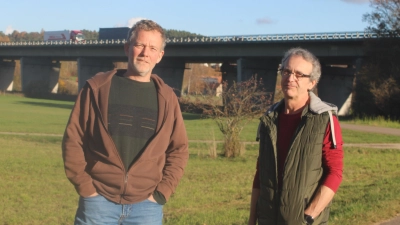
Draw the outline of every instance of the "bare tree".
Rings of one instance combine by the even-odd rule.
[[[216,122],[224,138],[224,143],[223,145],[225,157],[235,157],[241,154],[240,134],[246,124],[254,118],[259,116],[266,111],[267,107],[271,102],[272,93],[266,93],[263,87],[262,80],[258,80],[255,76],[246,81],[240,82],[235,82],[229,87],[227,81],[222,82],[223,88],[220,97],[216,97],[215,95],[203,95],[193,100],[184,102],[191,108],[195,108],[201,111],[204,116],[211,117]]]
[[[371,24],[367,28],[367,30],[371,31],[378,34],[382,36],[387,36],[394,37],[399,35],[400,23],[400,0],[370,0],[370,5],[373,9],[372,13],[367,13],[363,15],[363,20]]]
[[[400,81],[400,0],[371,0],[370,5],[373,9],[373,11],[364,15],[362,19],[370,24],[365,30],[378,34],[379,38],[373,39],[366,41],[366,46],[365,50],[366,56],[362,68],[356,78],[356,89],[353,101],[353,110],[356,114],[363,115],[382,115],[388,118],[396,119],[400,119],[400,108],[395,106],[400,105],[399,91]]]

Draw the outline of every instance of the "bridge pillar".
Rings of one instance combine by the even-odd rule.
[[[227,62],[223,62],[220,69],[222,74],[222,81],[228,83],[228,86],[230,86],[234,81],[237,82],[237,64],[235,63],[230,62],[226,61]]]
[[[155,67],[152,72],[153,74],[157,74],[160,78],[162,78],[164,82],[174,89],[175,92],[178,97],[181,96],[184,73],[186,64],[184,60],[180,59],[162,59]]]
[[[322,67],[322,75],[320,80],[318,84],[318,96],[324,101],[334,104],[338,107],[338,115],[342,116],[350,114],[351,104],[353,85],[354,75],[356,71],[355,68],[349,67],[350,68],[332,67]]]
[[[86,81],[87,80],[92,77],[96,74],[100,72],[105,72],[114,69],[114,65],[112,60],[108,59],[96,58],[85,58],[81,57],[77,59],[78,75],[78,90],[79,92],[84,85],[85,85]]]
[[[23,92],[29,91],[38,92],[36,91],[42,92],[46,92],[57,93],[58,89],[58,83],[60,68],[60,62],[53,62],[51,58],[40,58],[22,57],[20,61],[21,63],[21,86]]]
[[[15,61],[6,61],[0,60],[0,91],[12,91],[13,89],[13,80],[15,68]]]
[[[237,59],[237,82],[244,81],[250,79],[253,75],[257,75],[257,78],[262,80],[265,89],[267,93],[272,93],[272,99],[274,99],[274,96],[276,85],[279,62],[278,60],[257,60],[241,59]]]

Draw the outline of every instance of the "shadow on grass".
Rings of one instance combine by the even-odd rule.
[[[380,115],[374,116],[359,116],[349,115],[347,116],[339,116],[339,121],[350,122],[354,121],[355,120],[373,121],[386,121],[399,122],[400,124],[400,118],[394,118],[387,116],[378,116]]]
[[[62,139],[62,137],[56,136],[43,136],[25,135],[11,135],[7,134],[7,135],[0,134],[0,139],[5,139],[10,140],[10,139],[18,141],[18,140],[22,141],[26,141],[38,143],[43,144],[51,143],[54,144],[61,143]]]
[[[348,115],[350,116],[339,116],[339,121],[351,121],[355,119],[355,118],[356,117],[352,116]]]
[[[203,153],[190,153],[189,156],[190,159],[196,159],[194,158],[201,159],[214,159],[212,160],[219,159],[225,159],[226,157],[221,153],[217,153],[217,154],[216,158],[209,157],[211,156],[206,152],[201,152]]]
[[[56,103],[40,102],[35,102],[23,101],[19,101],[18,103],[30,105],[37,106],[53,108],[71,109],[72,109],[73,105],[60,104]]]
[[[192,113],[184,112],[183,112],[182,115],[185,121],[186,120],[193,120],[202,119],[205,117],[201,114]]]

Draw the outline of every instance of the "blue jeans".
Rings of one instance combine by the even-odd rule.
[[[141,202],[133,204],[118,204],[110,201],[100,195],[97,196],[84,198],[80,196],[79,203],[75,218],[75,225],[124,225],[161,225],[163,216],[162,205],[151,201],[147,199]]]

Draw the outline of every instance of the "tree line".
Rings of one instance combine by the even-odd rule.
[[[15,30],[10,34],[7,35],[3,33],[5,32],[0,31],[0,42],[15,42],[36,41],[43,41],[44,37],[44,32],[46,31],[42,29],[40,32],[27,32],[23,31],[19,32],[20,31]],[[163,31],[165,31],[167,38],[174,38],[189,37],[202,36],[202,35],[185,31],[172,29],[166,29]],[[98,31],[94,30],[93,31],[84,29],[82,30],[81,30],[86,39],[91,40],[97,40],[99,35]]]

